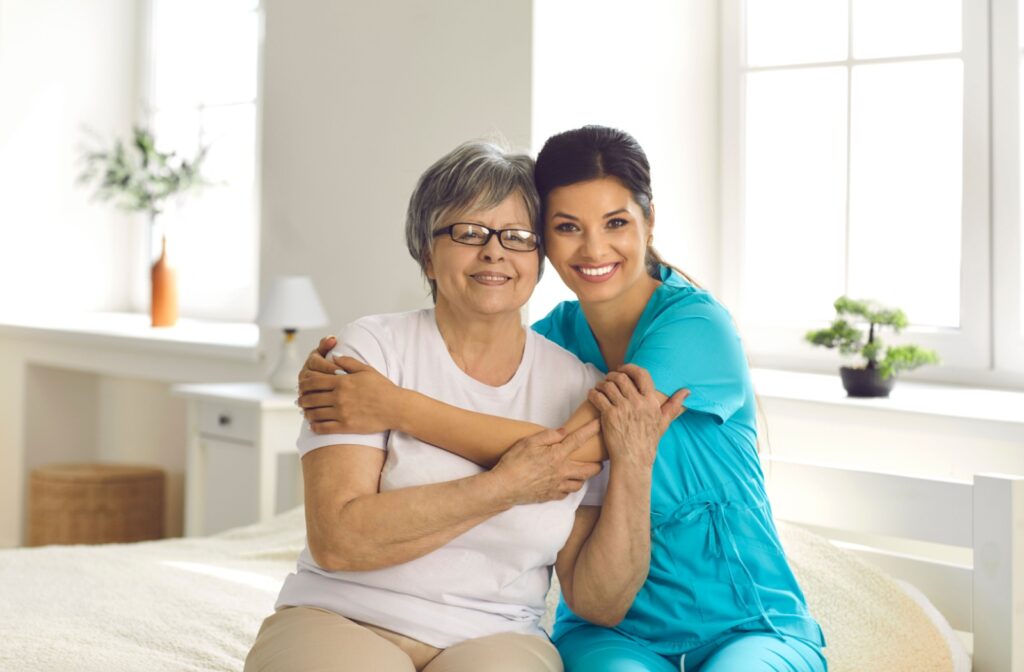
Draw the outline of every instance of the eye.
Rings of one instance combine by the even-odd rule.
[[[576,224],[569,222],[561,222],[554,225],[554,230],[557,232],[565,233],[569,233],[580,230]]]
[[[474,242],[486,237],[486,232],[483,228],[470,225],[456,227],[453,231],[457,240],[461,242]]]
[[[621,228],[629,224],[629,220],[622,218],[612,218],[606,222],[606,227],[614,229]]]

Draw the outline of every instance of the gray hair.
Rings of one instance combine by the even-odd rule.
[[[530,224],[540,240],[542,226],[539,221],[540,201],[534,182],[534,160],[526,154],[513,153],[508,149],[493,142],[481,141],[469,141],[460,145],[429,167],[420,177],[410,199],[406,222],[406,240],[409,253],[418,262],[425,277],[434,239],[433,233],[439,220],[452,213],[472,208],[486,209],[496,207],[511,194],[518,192],[522,197],[528,213]],[[436,304],[436,282],[428,278],[432,297]],[[543,269],[543,247],[538,245],[537,253],[540,259],[539,274]]]

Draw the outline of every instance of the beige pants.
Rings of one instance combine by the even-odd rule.
[[[518,634],[499,634],[465,641],[443,650],[387,630],[359,623],[328,611],[307,607],[290,607],[277,612],[264,620],[255,642],[246,659],[243,672],[563,672],[563,667],[556,649],[548,640],[537,636]]]

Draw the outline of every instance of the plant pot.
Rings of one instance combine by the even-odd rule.
[[[888,397],[895,383],[895,375],[883,380],[877,369],[841,367],[840,372],[843,385],[849,397]]]
[[[176,272],[168,260],[166,248],[166,236],[162,237],[161,255],[151,267],[151,323],[153,327],[171,327],[176,323],[178,315],[178,304],[176,280]]]

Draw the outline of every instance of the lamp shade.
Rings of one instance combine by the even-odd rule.
[[[270,286],[263,295],[257,321],[260,326],[294,329],[322,327],[329,321],[309,276],[277,276],[272,279]]]

